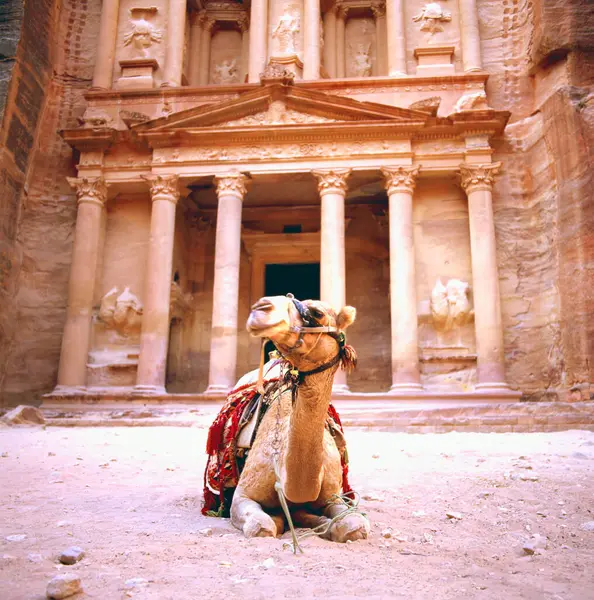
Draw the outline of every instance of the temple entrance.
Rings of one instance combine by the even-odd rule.
[[[320,263],[293,263],[291,264],[265,264],[265,279],[264,296],[270,296],[285,295],[291,292],[298,300],[313,299],[320,299]],[[266,356],[275,348],[271,342],[267,342],[265,348]]]

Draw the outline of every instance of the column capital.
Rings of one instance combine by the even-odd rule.
[[[352,171],[346,167],[342,169],[331,169],[313,170],[312,173],[318,180],[318,191],[321,197],[329,193],[334,193],[346,195],[347,189],[347,180]]]
[[[385,17],[386,13],[386,5],[384,1],[378,0],[373,0],[370,7],[373,15],[376,20]]]
[[[382,167],[381,171],[385,179],[385,185],[388,195],[400,191],[407,192],[411,194],[414,192],[417,177],[420,170],[420,166],[394,166],[392,167]]]
[[[83,177],[77,178],[71,177],[67,177],[68,184],[76,191],[78,204],[85,203],[95,204],[103,207],[107,199],[107,190],[108,186],[103,177]]]
[[[475,165],[463,164],[460,165],[460,184],[466,193],[478,190],[486,190],[491,191],[494,183],[495,177],[499,172],[501,167],[501,162]]]
[[[249,18],[247,14],[243,14],[238,17],[238,18],[236,22],[242,34],[249,30]]]
[[[226,174],[215,176],[216,192],[219,199],[223,196],[234,196],[243,201],[244,197],[247,192],[247,186],[246,186],[248,179],[246,175],[236,170],[233,170]]]
[[[348,13],[349,7],[344,4],[339,0],[338,0],[335,5],[336,12],[337,18],[342,19],[342,20],[346,19]]]
[[[141,175],[142,178],[149,183],[151,197],[152,201],[163,200],[177,204],[180,194],[178,186],[179,175]]]
[[[205,12],[203,16],[201,17],[200,22],[202,29],[207,32],[212,33],[213,29],[214,28],[216,24],[216,20],[213,18],[209,16]]]

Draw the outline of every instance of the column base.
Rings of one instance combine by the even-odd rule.
[[[163,395],[167,393],[165,386],[148,385],[142,384],[134,385],[133,392],[135,394]]]
[[[84,385],[77,385],[73,386],[63,385],[57,385],[51,393],[51,395],[72,395],[79,394],[86,391],[87,387]]]
[[[488,382],[484,383],[477,383],[475,386],[475,391],[488,392],[499,392],[512,391],[510,387],[507,383],[503,382]]]
[[[396,383],[391,386],[389,393],[397,394],[406,393],[423,393],[423,387],[420,383],[408,382],[404,382],[402,383]]]
[[[232,389],[230,386],[219,384],[213,384],[208,386],[206,390],[202,393],[205,395],[214,396],[227,396]]]
[[[351,393],[349,388],[347,384],[333,384],[332,389],[332,395],[344,395],[349,394]]]

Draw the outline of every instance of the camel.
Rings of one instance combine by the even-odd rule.
[[[285,522],[276,489],[275,459],[281,487],[288,501],[293,522],[297,527],[312,528],[329,525],[323,537],[339,543],[367,538],[370,528],[368,520],[360,513],[354,512],[332,522],[333,518],[346,510],[347,506],[341,498],[342,472],[339,450],[334,438],[325,426],[334,376],[344,355],[344,337],[339,335],[355,321],[356,309],[346,305],[338,314],[326,303],[311,300],[300,302],[289,296],[262,297],[254,304],[247,322],[247,330],[252,336],[271,340],[279,352],[301,375],[294,401],[290,390],[279,395],[264,415],[237,485],[230,509],[231,523],[248,537],[265,536],[277,537],[284,532]]]

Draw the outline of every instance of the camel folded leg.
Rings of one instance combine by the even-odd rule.
[[[264,511],[260,504],[245,496],[239,488],[237,488],[231,506],[231,522],[236,528],[241,529],[246,537],[276,537],[279,532],[282,533],[284,526],[282,515],[277,515],[271,516]]]
[[[330,529],[329,535],[331,540],[342,543],[349,541],[355,541],[361,539],[367,539],[370,529],[370,525],[368,519],[360,513],[352,513],[341,518],[334,522]],[[328,519],[332,519],[342,513],[348,508],[345,504],[338,502],[334,502],[327,505],[324,509],[324,516]]]
[[[305,509],[298,509],[292,512],[292,516],[293,522],[296,527],[314,529],[318,527],[325,529],[321,526],[326,526],[330,523],[330,519],[325,516],[313,514]],[[327,539],[331,539],[330,530],[319,537]]]

